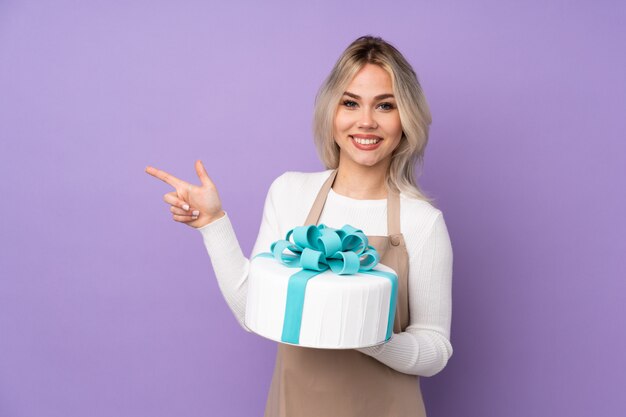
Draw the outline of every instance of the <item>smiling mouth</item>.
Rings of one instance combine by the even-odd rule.
[[[382,139],[377,137],[373,138],[363,138],[352,136],[350,136],[356,143],[367,146],[368,145],[374,145],[382,141]]]
[[[362,151],[373,151],[378,149],[381,145],[383,139],[379,137],[366,137],[368,138],[349,136],[351,140],[353,146]]]

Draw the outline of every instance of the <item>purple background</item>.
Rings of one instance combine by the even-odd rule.
[[[625,413],[625,251],[626,9],[623,2],[503,1],[313,2],[189,2],[31,1],[0,1],[0,184],[3,200],[0,210],[0,413],[1,417],[50,416],[229,416],[262,415],[274,362],[275,344],[241,330],[220,294],[199,233],[172,220],[162,195],[172,189],[142,171],[148,163],[195,183],[194,159],[203,159],[235,226],[244,252],[248,255],[256,238],[267,186],[283,171],[320,171],[310,134],[314,94],[343,49],[360,34],[377,34],[395,44],[416,68],[434,116],[422,183],[444,212],[454,247],[453,358],[438,376],[421,379],[429,416],[617,416]]]

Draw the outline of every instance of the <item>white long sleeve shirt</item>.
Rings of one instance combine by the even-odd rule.
[[[401,231],[404,236],[409,256],[408,292],[410,323],[404,332],[392,336],[391,340],[382,345],[358,350],[400,372],[423,376],[433,376],[445,367],[453,352],[449,339],[451,322],[452,247],[442,213],[430,203],[400,194]],[[322,185],[332,170],[310,173],[286,172],[273,181],[266,197],[260,230],[250,258],[261,252],[269,252],[271,243],[284,238],[288,231],[297,226],[302,226]],[[224,216],[198,229],[211,260],[219,286],[228,305],[244,329],[248,274],[250,262],[243,254],[227,212]],[[367,235],[387,235],[387,200],[359,200],[338,194],[331,188],[318,223],[337,228],[349,224],[360,229]]]

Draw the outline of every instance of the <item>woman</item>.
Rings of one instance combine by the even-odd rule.
[[[314,173],[287,172],[273,181],[266,198],[262,223],[251,257],[268,250],[272,242],[284,238],[288,230],[296,226],[322,223],[335,228],[350,224],[363,230],[381,255],[381,263],[394,269],[400,278],[393,338],[385,344],[357,350],[315,349],[279,344],[275,369],[265,411],[265,416],[426,416],[417,376],[432,376],[443,369],[453,352],[449,340],[451,316],[452,249],[443,216],[420,191],[413,174],[415,164],[421,161],[427,141],[430,113],[415,73],[403,56],[391,45],[379,38],[365,36],[354,41],[344,52],[321,88],[316,99],[314,121],[314,135],[318,152],[327,170]],[[222,209],[217,192],[201,162],[196,161],[196,170],[202,186],[191,185],[151,166],[146,171],[177,189],[165,195],[175,220],[200,229],[220,286],[228,304],[243,326],[249,261],[242,253],[227,214]]]

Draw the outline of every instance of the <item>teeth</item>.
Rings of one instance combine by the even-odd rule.
[[[369,145],[377,143],[382,139],[364,139],[353,137],[354,140],[358,143],[364,145]]]

